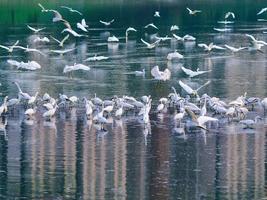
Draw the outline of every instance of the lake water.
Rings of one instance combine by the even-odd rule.
[[[0,135],[0,199],[226,199],[266,199],[266,119],[253,130],[242,129],[241,125],[235,122],[212,127],[210,133],[204,134],[200,131],[182,137],[174,132],[175,124],[171,112],[160,114],[151,113],[149,126],[145,127],[133,116],[126,116],[119,120],[111,118],[105,134],[98,132],[90,120],[86,119],[80,108],[59,111],[51,121],[45,121],[39,112],[34,120],[25,120],[23,107],[10,111],[6,118],[8,123],[6,127],[7,137]],[[248,96],[266,97],[267,71],[267,47],[263,47],[263,53],[245,51],[235,54],[228,51],[218,51],[207,53],[197,47],[197,43],[214,43],[220,45],[228,44],[236,47],[249,45],[249,40],[245,33],[253,34],[256,38],[267,41],[267,35],[262,32],[267,30],[267,22],[258,22],[256,13],[267,4],[261,1],[170,1],[132,1],[106,0],[85,2],[87,1],[40,1],[45,7],[58,10],[75,28],[75,23],[83,17],[60,8],[61,5],[68,5],[82,12],[89,25],[88,38],[76,39],[72,37],[66,43],[66,48],[77,48],[74,52],[61,56],[54,54],[45,57],[35,53],[26,53],[17,49],[10,55],[4,50],[0,49],[0,83],[1,101],[6,94],[11,98],[17,97],[17,87],[11,82],[18,81],[23,90],[33,95],[38,90],[42,96],[46,91],[55,98],[60,94],[93,97],[95,93],[102,98],[110,98],[115,95],[131,95],[137,98],[143,95],[151,95],[155,106],[159,98],[167,96],[171,91],[173,85],[181,95],[185,95],[178,84],[179,79],[196,88],[210,79],[210,84],[200,92],[219,97],[228,102],[247,92]],[[27,29],[26,24],[39,28],[46,27],[39,36],[52,35],[56,38],[62,38],[61,31],[65,26],[51,23],[52,15],[48,13],[41,13],[36,1],[30,0],[0,1],[0,44],[11,45],[18,39],[22,46],[30,45],[48,54],[50,49],[59,49],[56,43],[35,45],[32,41],[35,36]],[[156,33],[160,36],[170,35],[169,27],[176,23],[180,28],[176,35],[189,34],[197,38],[196,42],[178,42],[174,39],[167,42],[162,42],[155,49],[149,50],[140,42],[140,38],[150,41],[151,35]],[[62,73],[65,65],[78,63],[95,54],[111,57],[105,61],[87,63],[92,69],[87,72],[74,72],[71,77]],[[6,63],[11,58],[20,61],[34,60],[41,64],[42,69],[34,72],[20,71]],[[162,69],[169,68],[172,73],[171,80],[164,82],[154,81],[149,71],[156,65]],[[224,28],[217,21],[222,20],[228,10],[236,13],[236,23],[225,26],[232,31],[225,33],[218,33],[212,28]],[[211,72],[191,80],[182,73],[181,66],[193,69],[212,70]],[[177,62],[167,62],[166,55],[176,49],[185,57]],[[125,45],[125,30],[130,26],[135,27],[139,32],[130,34],[129,42]],[[115,34],[120,40],[119,44],[106,44],[107,36]],[[186,7],[203,10],[198,16],[189,16]],[[158,32],[150,29],[146,31],[143,27],[152,21],[160,28]],[[108,21],[114,18],[115,22],[108,29],[99,23],[100,19]],[[146,69],[146,77],[136,77],[132,71]],[[155,10],[160,11],[161,18],[153,17]],[[267,19],[266,13],[260,17]]]

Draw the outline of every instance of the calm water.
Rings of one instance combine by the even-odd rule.
[[[24,121],[24,109],[14,110],[7,116],[7,128],[8,140],[0,134],[0,199],[188,199],[261,199],[267,196],[266,185],[266,128],[263,121],[255,130],[245,130],[235,123],[219,125],[219,127],[211,127],[211,132],[205,136],[200,132],[182,137],[173,132],[175,124],[170,113],[156,115],[152,113],[150,126],[146,128],[134,117],[128,116],[118,120],[110,120],[107,135],[97,132],[92,122],[86,119],[79,108],[66,111],[60,110],[52,121],[47,122],[38,114],[33,121]],[[76,47],[75,52],[60,56],[51,54],[47,57],[15,50],[12,56],[0,49],[0,91],[3,96],[16,97],[18,91],[12,81],[16,81],[21,84],[23,91],[33,94],[38,90],[42,95],[46,92],[55,97],[60,93],[82,97],[93,97],[95,93],[102,98],[108,98],[114,95],[132,95],[136,97],[151,94],[154,106],[160,97],[167,96],[173,86],[183,94],[177,80],[182,80],[196,88],[210,79],[212,83],[202,91],[212,96],[217,96],[227,101],[247,92],[249,96],[267,97],[267,64],[266,47],[263,54],[245,51],[234,55],[227,51],[207,53],[196,47],[196,42],[180,43],[174,40],[163,42],[156,49],[148,50],[140,42],[141,37],[148,41],[155,32],[150,30],[146,33],[142,27],[147,24],[153,22],[160,27],[159,36],[170,35],[169,29],[172,24],[179,25],[178,35],[190,34],[197,38],[197,43],[229,44],[233,46],[249,46],[249,41],[245,33],[251,34],[267,42],[266,23],[257,21],[256,14],[266,4],[261,1],[188,1],[184,3],[165,1],[111,1],[105,1],[74,1],[42,2],[45,7],[59,9],[64,17],[74,25],[81,17],[59,8],[63,4],[71,6],[81,11],[89,24],[89,37],[84,39],[71,39],[66,42],[66,48]],[[57,44],[37,45],[32,43],[34,36],[26,27],[26,23],[36,27],[48,27],[39,35],[60,38],[63,26],[50,23],[53,15],[41,13],[36,1],[26,0],[0,1],[0,44],[11,45],[18,39],[23,46],[29,45],[48,53],[50,49],[57,49]],[[90,63],[91,70],[87,72],[75,72],[72,79],[62,73],[64,65],[82,62],[86,58],[96,54],[110,57],[110,60]],[[7,59],[12,58],[21,61],[34,60],[42,65],[42,69],[34,72],[19,71],[7,64]],[[163,69],[167,66],[173,73],[170,81],[160,83],[153,80],[149,72],[154,65],[158,65]],[[233,31],[227,33],[217,33],[213,28],[223,28],[215,22],[222,20],[226,11],[236,12],[236,23],[227,27]],[[193,69],[212,70],[212,72],[190,81],[181,71],[181,65]],[[176,49],[184,55],[184,59],[174,63],[167,62],[166,55]],[[125,45],[124,31],[130,26],[135,27],[139,32],[131,34],[129,43]],[[186,6],[203,10],[198,17],[188,16]],[[120,38],[120,44],[107,44],[106,38],[113,34]],[[98,21],[112,19],[116,21],[109,29],[105,29]],[[145,78],[133,76],[132,71],[144,69],[147,71]],[[154,10],[159,10],[162,17],[158,19],[153,18]]]

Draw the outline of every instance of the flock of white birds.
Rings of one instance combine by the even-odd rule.
[[[262,99],[255,97],[249,97],[245,94],[230,102],[225,102],[216,97],[211,97],[206,94],[199,96],[199,91],[208,85],[210,81],[195,90],[180,80],[178,85],[188,94],[183,98],[173,86],[172,91],[168,96],[160,98],[158,103],[153,113],[157,113],[168,112],[169,107],[174,109],[173,121],[177,122],[175,130],[180,133],[184,133],[188,127],[193,127],[208,131],[206,123],[214,123],[218,125],[218,119],[227,119],[227,121],[237,121],[244,124],[244,128],[254,128],[254,126],[261,118],[261,111],[267,109],[267,98]],[[35,115],[40,114],[47,120],[51,120],[55,115],[58,109],[65,109],[80,105],[82,106],[88,119],[97,124],[100,130],[105,130],[104,125],[109,123],[109,117],[121,118],[130,113],[140,119],[146,129],[150,122],[149,116],[151,113],[152,99],[149,95],[140,97],[140,99],[130,96],[119,97],[115,96],[109,99],[103,100],[96,96],[90,99],[73,96],[69,97],[60,93],[58,98],[53,98],[47,93],[40,95],[38,92],[32,96],[21,89],[18,83],[14,82],[18,89],[18,97],[9,99],[7,96],[0,107],[0,115],[4,116],[15,107],[23,105],[26,106],[25,115],[27,119],[34,119]],[[88,26],[84,18],[76,24],[78,32],[74,30],[70,23],[62,17],[59,11],[52,9],[47,9],[39,3],[42,13],[53,13],[52,23],[62,23],[65,27],[61,33],[67,35],[63,35],[62,40],[52,37],[36,37],[33,42],[42,43],[50,43],[52,39],[54,42],[58,43],[59,49],[55,50],[50,50],[50,53],[59,54],[65,54],[74,51],[76,48],[64,49],[64,43],[71,37],[87,37]],[[247,47],[233,47],[229,45],[219,46],[212,43],[208,44],[199,43],[197,46],[205,51],[221,50],[229,50],[234,53],[245,50],[262,52],[261,48],[267,45],[265,41],[258,40],[253,35],[245,34],[251,40],[251,46]],[[196,38],[190,35],[186,35],[182,37],[178,36],[176,32],[180,28],[176,25],[172,25],[170,29],[172,37],[167,36],[161,37],[156,36],[154,41],[150,43],[141,38],[140,40],[148,49],[152,49],[158,46],[161,42],[174,39],[181,42],[188,41],[196,41]],[[41,65],[35,61],[30,61],[26,62],[10,59],[6,61],[11,65],[23,70],[37,70],[41,68]],[[171,71],[167,68],[161,72],[159,66],[154,66],[150,72],[154,79],[162,82],[171,79]],[[0,45],[0,48],[7,50],[10,54],[15,49],[20,49],[26,52],[33,52],[46,57],[47,55],[40,50],[32,48],[28,46],[24,47],[19,45],[19,41],[17,41],[11,46]],[[81,70],[89,71],[90,67],[82,63],[75,63],[72,65],[66,65],[63,70],[63,73],[71,73],[72,71]],[[181,67],[182,70],[190,79],[212,71],[202,71],[198,69],[194,71],[188,68]],[[230,24],[234,23],[235,15],[233,12],[227,12],[223,21],[217,23]],[[183,55],[176,51],[167,55],[168,61],[183,59]],[[84,60],[84,62],[97,61],[111,59],[108,57],[95,55]],[[31,30],[35,35],[47,28],[37,28],[27,25],[27,28]],[[253,119],[247,119],[247,115],[250,110],[257,110],[258,115]],[[114,35],[107,38],[107,43],[117,43],[121,41]],[[130,32],[137,32],[136,28],[130,27],[125,32],[126,44],[128,41],[128,36]],[[192,10],[187,8],[189,15],[196,15],[201,14],[202,10]],[[83,15],[81,12],[65,6],[61,6],[62,9],[66,9],[81,16]],[[108,28],[116,20],[112,19],[111,21],[98,21]],[[157,30],[159,29],[155,24],[151,23],[143,27]],[[138,76],[145,76],[146,71],[144,70],[133,72]],[[228,32],[227,28],[222,29],[214,28],[214,30],[221,32]],[[264,8],[256,14],[260,15],[267,11],[267,8]],[[155,11],[154,17],[161,17],[159,11]],[[2,126],[1,130],[5,130],[6,123]]]

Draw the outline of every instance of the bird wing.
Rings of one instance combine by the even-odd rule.
[[[26,26],[31,30],[35,32],[38,30],[28,25]]]
[[[150,46],[152,44],[149,44],[149,43],[145,41],[141,38],[141,40],[145,45]]]
[[[205,43],[201,43],[197,45],[202,48],[208,49],[208,45],[204,44]]]
[[[6,61],[11,65],[13,65],[18,67],[20,64],[18,61],[13,60],[10,59]]]
[[[259,15],[267,11],[267,6],[266,8],[263,8],[256,14]]]
[[[105,25],[109,24],[108,23],[104,21],[100,20],[99,22]]]
[[[81,23],[83,27],[84,25],[85,28],[89,26],[87,25],[85,19],[82,19]]]
[[[112,19],[112,20],[108,22],[110,24],[114,22],[114,19]]]
[[[194,93],[194,90],[189,86],[184,83],[183,83],[180,79],[179,84],[188,94],[190,94]]]
[[[5,46],[1,45],[0,44],[0,48],[1,48],[5,49],[9,51],[9,48]]]
[[[73,70],[73,66],[70,66],[66,65],[63,70],[63,73],[65,73],[69,72]]]
[[[132,31],[137,32],[137,30],[131,27],[130,27],[128,28],[127,28],[126,32]]]
[[[231,46],[225,44],[224,46],[228,49],[232,51],[238,50],[237,49]]]
[[[61,20],[63,23],[67,28],[72,30],[72,28],[69,22],[64,19]]]
[[[78,28],[85,32],[88,32],[86,29],[81,23],[77,23],[77,28]]]
[[[225,15],[225,18],[226,20],[229,16],[233,16],[231,17],[235,18],[235,14],[232,12],[227,12]]]
[[[79,69],[89,71],[90,69],[91,68],[87,66],[82,64],[78,64],[74,65],[74,66],[78,71]]]
[[[53,22],[57,22],[62,20],[63,19],[61,14],[56,10],[47,10],[54,13],[54,15]]]
[[[60,41],[55,38],[52,36],[50,36],[52,39],[60,44]]]
[[[254,41],[256,41],[255,37],[249,34],[246,34],[246,36],[250,38]]]
[[[154,66],[151,70],[151,75],[155,78],[161,77],[161,72],[160,74],[159,67],[158,66]]]
[[[187,7],[186,9],[191,13],[193,11]]]
[[[158,44],[161,40],[162,39],[158,39],[158,40],[151,44],[154,45]]]
[[[163,79],[165,80],[169,80],[171,76],[171,72],[167,67],[163,72]]]
[[[210,83],[212,81],[207,81],[206,83],[201,86],[196,90],[197,92],[204,87]]]
[[[70,34],[66,35],[60,43],[61,44],[63,45],[65,41],[69,38],[70,35],[68,35]]]
[[[206,122],[211,121],[218,121],[218,119],[216,118],[211,117],[207,116],[199,116],[197,119],[198,122],[200,126],[204,125]]]
[[[72,9],[72,13],[73,12],[77,13],[82,16],[82,13],[80,11]]]
[[[72,8],[65,6],[59,6],[62,8],[68,9],[70,12],[72,9]]]
[[[177,39],[178,40],[183,40],[183,38],[173,33],[173,37]]]
[[[35,61],[31,61],[30,63],[29,61],[29,65],[34,68],[36,69],[40,69],[41,67],[41,65]]]
[[[38,6],[43,10],[41,11],[47,10],[41,5],[43,4],[38,3]]]
[[[225,50],[225,48],[215,45],[212,45],[212,48],[215,49],[221,50]]]
[[[189,69],[185,68],[182,66],[181,68],[183,72],[189,76],[191,76],[193,73],[193,71]]]

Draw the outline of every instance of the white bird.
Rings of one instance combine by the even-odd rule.
[[[211,72],[211,70],[205,71],[199,71],[199,67],[197,70],[198,71],[193,71],[190,69],[188,69],[182,66],[181,68],[183,72],[189,76],[191,78],[192,78],[199,75],[206,73]]]
[[[155,17],[160,17],[160,15],[159,11],[155,11],[154,16]]]
[[[185,107],[185,111],[188,113],[192,120],[195,124],[195,126],[201,128],[205,130],[207,130],[205,126],[205,122],[206,123],[210,121],[218,121],[218,119],[216,118],[211,117],[207,116],[201,116],[197,117],[189,108]]]
[[[231,15],[234,20],[235,18],[235,14],[232,12],[227,12],[225,15],[225,19],[229,18]]]
[[[84,31],[84,32],[88,32],[88,30],[86,28],[89,26],[87,25],[86,24],[86,23],[84,19],[83,18],[80,24],[78,21],[77,25],[77,29],[78,28]]]
[[[155,23],[149,23],[151,24],[147,24],[144,28],[148,28],[151,27],[157,29],[159,28],[153,24]]]
[[[135,71],[135,75],[138,76],[145,76],[145,69],[141,70],[143,71]]]
[[[98,61],[105,60],[109,59],[109,57],[103,56],[97,56],[97,54],[96,54],[92,57],[90,57],[84,60],[85,61]]]
[[[210,83],[210,81],[208,81],[203,85],[198,88],[199,89],[194,90],[189,86],[184,83],[180,80],[179,83],[180,86],[190,95],[198,96],[198,91]]]
[[[179,121],[180,121],[184,118],[185,112],[185,110],[183,110],[183,111],[176,114],[175,113],[174,120]]]
[[[138,31],[134,28],[132,27],[128,27],[130,28],[127,28],[125,33],[126,35],[126,43],[128,40],[128,36],[129,32],[133,31],[131,32],[136,32]]]
[[[157,112],[159,113],[163,111],[165,107],[165,103],[166,102],[162,101],[162,99],[159,100],[160,103],[157,107]]]
[[[36,108],[31,108],[27,109],[24,113],[24,115],[25,115],[30,118],[36,113]]]
[[[44,112],[42,116],[45,118],[50,119],[54,116],[56,111],[58,107],[58,105],[56,105],[56,106],[49,110],[45,112]]]
[[[185,57],[181,54],[176,51],[178,50],[175,50],[175,51],[168,54],[167,57],[168,60],[181,59]]]
[[[173,39],[170,37],[169,38],[167,34],[165,37],[161,37],[155,36],[156,39],[161,41],[165,41]]]
[[[252,41],[254,43],[265,45],[267,45],[267,42],[260,40],[258,40],[253,36],[249,34],[246,34],[247,38],[248,36]]]
[[[76,96],[72,96],[67,99],[72,103],[77,103],[79,100],[80,99]]]
[[[86,22],[85,19],[82,19],[81,21],[81,25],[86,28],[88,28],[89,27]]]
[[[204,48],[205,51],[209,51],[209,52],[213,49],[221,50],[225,50],[225,48],[215,45],[212,43],[209,44],[209,45],[201,43],[197,45],[200,46],[198,47]]]
[[[182,42],[187,41],[195,41],[196,39],[196,38],[190,35],[188,35],[188,34],[182,37],[179,36],[173,33],[173,37],[179,41],[184,41]]]
[[[50,110],[54,108],[54,105],[51,103],[46,103],[42,105],[44,106],[42,107],[44,107],[48,110]]]
[[[225,45],[225,47],[234,53],[238,52],[242,50],[247,49],[247,47],[241,47],[237,48],[227,45]]]
[[[16,98],[11,98],[13,99],[9,99],[7,102],[7,105],[8,107],[18,105],[20,103],[20,99]]]
[[[35,33],[37,33],[47,28],[43,27],[45,28],[41,28],[37,29],[32,27],[28,25],[26,26]]]
[[[245,35],[251,39],[252,47],[252,48],[250,49],[259,51],[263,53],[261,49],[262,47],[267,45],[267,43],[265,41],[259,40],[258,40],[253,36],[249,34],[247,34]]]
[[[33,42],[36,43],[41,42],[45,43],[49,43],[50,41],[47,37],[43,37],[43,38],[38,37],[34,39]]]
[[[172,25],[170,29],[170,31],[180,30],[178,29],[180,28],[176,25]]]
[[[267,11],[267,7],[263,8],[256,14],[259,15]]]
[[[114,19],[112,19],[112,20],[107,22],[105,21],[100,20],[99,22],[105,25],[106,26],[110,26],[114,21]]]
[[[123,114],[123,106],[121,106],[117,111],[116,109],[115,116],[115,117],[120,118],[121,118],[121,117]]]
[[[115,36],[114,35],[109,37],[108,37],[107,41],[110,42],[119,42],[119,39]]]
[[[67,35],[60,41],[55,38],[51,36],[50,37],[59,44],[60,47],[63,47],[65,41],[69,38],[69,34]]]
[[[36,92],[34,96],[30,96],[32,97],[28,100],[28,105],[34,104],[36,102],[39,92]]]
[[[212,28],[215,30],[219,32],[229,32],[233,29],[229,28]]]
[[[18,45],[19,41],[18,39],[13,45],[8,47],[3,45],[0,45],[0,48],[6,49],[7,51],[11,53],[11,51],[12,53],[14,48],[18,48],[17,43]]]
[[[240,123],[244,125],[244,129],[248,128],[252,129],[255,127],[253,127],[257,122],[258,124],[258,121],[262,119],[260,116],[256,116],[254,120],[250,119],[242,120],[238,123]]]
[[[18,95],[19,99],[25,100],[29,100],[31,97],[28,93],[22,92],[22,91],[18,83],[17,82],[13,82],[17,87],[19,91]]]
[[[26,63],[22,61],[20,62],[13,60],[7,60],[8,63],[12,65],[17,66],[17,70],[18,69],[30,70],[33,71],[41,68],[41,65],[35,61],[30,61],[26,62]]]
[[[63,72],[63,73],[67,73],[73,71],[82,70],[89,71],[90,69],[91,68],[87,66],[82,64],[76,64],[75,62],[75,64],[71,66],[67,65],[64,67]]]
[[[82,13],[77,10],[75,10],[69,7],[65,6],[61,6],[61,8],[64,8],[69,10],[70,12],[77,13],[80,15],[82,15]]]
[[[4,99],[4,101],[2,105],[0,107],[0,117],[4,112],[5,114],[8,110],[7,105],[7,101],[8,97],[7,95]]]
[[[171,73],[169,69],[167,68],[163,71],[159,71],[159,67],[158,66],[154,66],[151,70],[151,74],[154,78],[154,79],[158,80],[162,80],[165,81],[170,79],[171,75]]]
[[[67,28],[63,29],[63,31],[61,33],[67,32],[71,34],[75,37],[88,37],[85,35],[79,34],[72,29],[68,28]]]
[[[192,10],[187,7],[186,9],[187,9],[190,15],[194,15],[203,11],[199,10]]]
[[[50,50],[51,52],[63,55],[64,54],[71,52],[75,50],[75,48],[73,48],[71,49],[57,50]]]
[[[41,12],[48,12],[49,10],[44,8],[42,5],[43,4],[38,3],[38,6],[42,9]]]
[[[156,47],[156,45],[161,41],[159,40],[158,40],[155,42],[151,44],[145,41],[141,38],[142,43],[144,43],[147,47],[148,49],[152,49]]]
[[[62,16],[57,10],[53,10],[51,9],[47,11],[55,13],[54,14],[54,16],[52,20],[54,22],[58,22],[63,20]]]
[[[229,21],[225,19],[226,20],[221,21],[217,21],[217,23],[222,24],[226,24],[224,25],[229,24],[233,24],[235,22],[233,21]]]
[[[40,54],[44,56],[46,56],[46,54],[45,54],[39,50],[38,49],[30,48],[29,49],[28,44],[26,48],[21,46],[16,46],[16,48],[19,48],[24,50],[24,52],[34,52]]]

